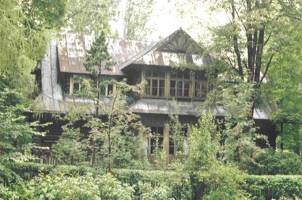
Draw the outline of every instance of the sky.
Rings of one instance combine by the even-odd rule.
[[[182,0],[178,1],[172,0],[156,0],[154,11],[149,23],[154,27],[156,27],[156,31],[152,34],[151,38],[163,37],[168,35],[177,29],[181,27],[185,30],[189,32],[194,38],[205,35],[209,34],[208,27],[212,27],[217,25],[221,25],[227,22],[227,18],[225,14],[216,12],[216,13],[211,12],[208,4],[200,0],[196,0],[194,4],[188,2],[188,0]],[[177,7],[183,8],[180,10],[176,10]]]
[[[189,33],[194,39],[198,39],[202,38],[206,40],[210,40],[210,33],[207,27],[211,27],[224,24],[228,21],[228,17],[222,12],[215,12],[211,11],[210,6],[203,0],[155,0],[154,10],[146,26],[154,30],[147,40],[152,41],[156,41],[162,38],[167,36],[173,32],[181,27]],[[119,21],[115,29],[120,33],[122,32],[123,22]],[[124,7],[127,0],[120,0],[119,7],[120,11]]]

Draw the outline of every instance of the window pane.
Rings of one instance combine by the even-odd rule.
[[[152,96],[158,96],[158,80],[152,80]]]
[[[80,83],[78,82],[74,82],[73,89],[74,92],[79,92],[80,90]]]
[[[184,96],[188,97],[189,95],[190,82],[189,81],[185,81],[184,86]]]
[[[171,155],[175,154],[174,140],[174,139],[170,137],[169,140],[169,154]]]
[[[190,72],[189,71],[185,71],[183,72],[184,76],[184,79],[190,79]]]
[[[200,97],[200,82],[196,81],[195,84],[195,97]]]
[[[160,97],[164,96],[164,88],[159,88],[159,96],[162,96]]]
[[[111,95],[113,92],[113,84],[109,84],[108,87],[108,94],[106,95]]]
[[[147,80],[147,83],[145,87],[145,93],[146,95],[150,95],[150,80]]]
[[[172,80],[170,82],[170,96],[175,96],[176,94],[175,93],[176,85],[176,81]]]
[[[181,81],[177,81],[177,96],[183,96],[183,82]]]
[[[165,81],[163,80],[159,80],[159,87],[165,87]]]

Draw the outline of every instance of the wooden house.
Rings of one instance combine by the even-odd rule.
[[[184,30],[180,29],[158,42],[144,42],[120,40],[117,39],[109,41],[108,49],[115,63],[111,70],[104,70],[102,73],[102,79],[113,79],[118,81],[126,78],[129,85],[134,85],[145,81],[144,93],[137,98],[129,106],[130,111],[139,115],[143,124],[151,129],[152,133],[158,133],[160,136],[159,140],[161,148],[170,154],[174,154],[173,140],[171,140],[169,128],[169,115],[173,114],[177,114],[182,123],[196,123],[202,110],[200,105],[205,99],[210,88],[204,68],[211,64],[211,57],[205,53],[204,49],[197,44]],[[40,64],[36,73],[41,90],[41,93],[37,101],[36,109],[43,113],[44,121],[51,120],[55,121],[52,116],[56,113],[67,113],[73,105],[88,105],[87,112],[91,113],[95,112],[92,99],[79,97],[76,94],[81,91],[82,86],[79,77],[86,77],[92,75],[85,68],[83,64],[85,59],[85,52],[91,45],[92,41],[90,37],[77,35],[72,33],[67,33],[62,35],[61,41],[52,41],[47,54]],[[275,128],[271,121],[271,111],[267,109],[254,108],[254,119],[260,128],[260,132],[267,134],[271,145],[275,147]],[[58,139],[61,130],[58,127],[63,123],[56,120],[47,137],[39,139],[46,146],[50,146]],[[226,115],[226,111],[223,107],[217,106],[210,108],[217,118],[223,119]],[[108,84],[103,91],[102,101],[110,101],[109,93],[114,92],[115,86]],[[154,142],[151,136],[146,140],[146,150],[150,155],[154,150]],[[182,65],[191,66],[196,66],[183,70],[177,68]]]

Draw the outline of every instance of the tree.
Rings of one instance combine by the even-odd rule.
[[[126,0],[124,23],[123,37],[124,39],[137,40],[147,39],[148,33],[149,35],[152,30],[151,29],[147,27],[147,23],[153,11],[154,1],[155,0]]]
[[[237,76],[241,78],[243,82],[250,84],[253,90],[249,97],[249,117],[252,118],[256,102],[259,97],[260,88],[266,78],[267,73],[272,64],[274,56],[278,53],[278,49],[281,44],[276,39],[280,37],[278,29],[284,24],[287,18],[279,9],[282,5],[275,1],[268,1],[248,0],[244,1],[228,0],[222,0],[216,2],[219,8],[223,8],[230,17],[230,22],[222,27],[218,27],[214,32],[214,47],[218,54],[220,59],[226,63],[230,68],[235,71]]]
[[[63,132],[56,144],[52,146],[52,154],[54,158],[60,164],[72,164],[70,165],[81,163],[85,158],[85,153],[83,150],[81,136],[79,128],[73,128],[72,125],[74,124],[68,124],[63,127]]]
[[[1,34],[0,49],[1,53],[0,58],[0,76],[2,80],[5,79],[9,80],[8,86],[14,88],[23,93],[29,92],[33,89],[32,84],[27,83],[32,80],[30,73],[44,54],[47,46],[50,34],[62,24],[62,18],[64,17],[65,9],[65,0],[44,1],[34,0],[30,1],[26,0],[19,1],[15,0],[5,0],[1,2],[0,9],[1,9],[0,18],[0,30]]]
[[[25,161],[31,159],[32,137],[38,133],[34,131],[30,124],[26,122],[26,117],[22,115],[25,109],[25,104],[24,99],[21,94],[15,91],[0,87],[0,121],[1,119],[0,128],[0,135],[1,139],[0,146],[0,183],[4,183],[6,184],[12,181],[19,177],[14,171],[13,167],[17,161]]]
[[[95,110],[96,112],[97,117],[99,113],[100,96],[101,90],[100,91],[101,82],[100,78],[102,73],[102,70],[109,69],[112,64],[110,55],[107,48],[108,44],[105,30],[101,30],[100,33],[92,45],[91,49],[87,51],[86,59],[84,64],[87,70],[91,72],[94,77],[94,81],[96,82],[96,91],[97,95],[96,102],[96,108]]]
[[[300,103],[302,99],[301,86],[301,79],[302,75],[301,64],[301,53],[300,48],[301,39],[300,35],[301,29],[301,21],[291,22],[287,27],[280,30],[284,36],[290,38],[281,50],[279,55],[276,55],[275,60],[271,69],[268,73],[270,80],[266,87],[264,89],[264,93],[267,93],[270,100],[278,105],[278,108],[274,114],[274,119],[278,125],[279,131],[281,132],[279,144],[279,148],[284,149],[288,149],[300,154],[302,149],[301,142],[302,137],[301,126],[302,108]],[[294,15],[297,17],[300,15]]]
[[[224,164],[219,158],[220,148],[220,135],[214,121],[212,114],[208,113],[203,113],[197,125],[192,127],[189,140],[189,153],[188,158],[185,164],[185,169],[188,174],[189,172],[191,187],[192,185],[192,199],[196,200],[203,199],[215,199],[219,198],[226,199],[245,199],[245,195],[239,188],[239,186],[243,180],[242,174],[236,167]]]
[[[108,29],[109,25],[109,21],[114,17],[116,13],[117,1],[113,0],[67,0],[67,4],[65,20],[67,26],[66,28],[72,31],[85,34],[93,34],[100,35],[103,30]]]

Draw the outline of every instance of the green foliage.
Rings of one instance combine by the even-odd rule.
[[[147,23],[153,11],[154,4],[155,0],[127,0],[126,4],[124,20],[124,28],[123,37],[124,39],[135,40],[146,40],[148,35],[153,32],[152,31],[151,29],[147,27]]]
[[[0,144],[0,183],[8,183],[15,180],[19,177],[15,173],[11,168],[18,161],[25,161],[31,158],[30,151],[31,144],[32,138],[36,133],[30,125],[30,124],[26,122],[26,118],[23,114],[25,109],[23,104],[24,102],[21,97],[20,93],[4,88],[0,93],[0,135],[1,139]]]
[[[107,33],[104,31],[100,31],[99,35],[96,38],[91,47],[87,52],[85,63],[85,66],[87,70],[91,72],[95,75],[98,75],[102,73],[100,72],[106,68],[108,69],[110,67],[110,63],[111,57],[109,53],[107,48],[108,44],[107,37]]]
[[[125,170],[119,169],[121,170],[115,170],[113,171],[115,175],[121,182],[126,183],[134,187],[135,191],[135,196],[145,199],[164,199],[187,200],[191,199],[191,188],[189,184],[189,180],[187,175],[178,173],[171,171],[162,171],[148,170],[150,171],[142,170]]]
[[[38,60],[40,60],[45,52],[50,34],[55,29],[60,25],[64,16],[65,8],[65,0],[44,1],[36,0],[31,1],[27,0],[20,1],[16,0],[6,0],[1,1],[0,10],[1,10],[0,17],[0,31],[1,35],[0,48],[1,55],[0,56],[0,78],[7,80],[8,85],[10,88],[14,88],[26,94],[33,90],[33,85],[34,85],[32,77],[30,73],[36,65]]]
[[[57,199],[88,200],[98,200],[102,199],[115,200],[131,200],[133,195],[133,189],[130,187],[121,183],[116,179],[109,174],[108,175],[96,176],[97,177],[88,176],[66,177],[62,175],[52,176],[40,176],[28,182],[21,185],[17,185],[12,188],[17,191],[14,195],[17,193],[20,199],[28,200],[35,199],[46,199],[53,200]]]
[[[56,144],[52,147],[52,154],[54,158],[58,163],[73,164],[83,162],[85,157],[85,153],[83,150],[81,142],[80,134],[80,130],[74,128],[67,125],[67,126],[63,127],[63,132],[60,138]]]
[[[272,67],[269,71],[270,80],[267,86],[263,89],[263,93],[267,93],[271,101],[275,102],[279,106],[273,117],[280,132],[280,127],[281,123],[285,122],[283,125],[283,133],[280,134],[283,148],[293,151],[300,155],[302,147],[300,142],[302,138],[301,125],[302,108],[300,102],[302,101],[301,84],[302,71],[301,68],[301,57],[302,55],[300,49],[302,27],[300,22],[293,22],[285,28],[281,29],[284,37],[283,40],[286,45],[280,51],[276,57]]]
[[[267,175],[286,174],[302,174],[302,161],[300,156],[294,153],[290,152],[283,152],[272,150],[267,150],[260,153],[258,154],[253,162],[249,163],[245,166],[245,169],[251,174]]]
[[[170,133],[170,137],[174,138],[173,139],[174,144],[175,148],[175,154],[178,155],[182,155],[186,153],[184,143],[186,139],[186,136],[183,129],[185,128],[185,125],[182,125],[179,120],[179,116],[175,115],[172,115],[168,118],[170,118],[169,123]]]
[[[108,167],[109,161],[115,167],[129,167],[135,165],[135,160],[143,160],[144,156],[142,148],[142,139],[143,135],[146,130],[139,120],[138,116],[131,113],[125,111],[125,109],[118,106],[114,107],[114,115],[109,123],[109,119],[101,119],[93,117],[89,117],[86,125],[90,130],[88,138],[83,141],[85,144],[88,151],[92,153],[92,161],[94,158],[96,162],[104,167]],[[108,130],[109,126],[113,126],[109,133]],[[109,144],[110,146],[110,156],[109,153]],[[110,141],[109,139],[108,134],[110,135]]]
[[[201,114],[200,120],[197,126],[192,127],[192,130],[190,134],[189,143],[189,154],[187,162],[187,168],[190,172],[194,174],[202,170],[206,170],[210,168],[217,163],[216,157],[218,153],[219,147],[219,134],[217,130],[216,126],[213,120],[213,116],[209,113]]]
[[[204,192],[206,193],[204,199],[210,200],[221,199],[237,199],[239,200],[244,199],[248,199],[248,194],[242,190],[241,186],[244,182],[244,174],[234,166],[226,165],[217,165],[208,170],[203,172],[201,171],[199,175],[201,183],[206,187]]]
[[[201,198],[210,199],[222,198],[223,199],[242,199],[246,197],[246,194],[239,188],[243,181],[243,173],[234,166],[226,165],[219,160],[220,146],[219,142],[220,140],[218,130],[214,122],[213,116],[209,113],[205,113],[201,115],[199,123],[193,127],[190,136],[190,147],[188,159],[185,165],[190,177],[190,182],[192,187],[193,199],[197,199]]]
[[[192,191],[190,179],[188,173],[180,173],[173,171],[137,170],[117,169],[113,169],[113,174],[114,178],[110,175],[104,175],[104,171],[95,168],[79,166],[57,166],[28,163],[19,163],[18,166],[20,174],[34,174],[34,176],[45,174],[50,174],[47,176],[41,176],[30,181],[22,185],[12,185],[9,187],[0,186],[0,199],[19,199],[16,197],[31,197],[36,194],[46,195],[46,194],[71,196],[70,190],[76,191],[80,197],[82,195],[101,194],[94,191],[103,191],[107,194],[117,194],[114,190],[105,186],[107,184],[114,188],[119,188],[118,191],[128,188],[125,184],[131,186],[131,191],[127,190],[129,194],[133,195],[131,199],[143,197],[150,199],[159,199],[192,200]],[[239,171],[233,166],[217,165],[206,171],[199,171],[198,176],[201,184],[206,185],[204,199],[273,199],[288,198],[297,199],[302,198],[302,177],[297,175],[284,175],[266,176],[246,175]],[[63,190],[60,186],[60,182],[62,182]],[[89,192],[81,194],[84,191]],[[81,184],[88,184],[86,186]]]
[[[102,31],[108,30],[108,26],[109,20],[115,16],[116,12],[117,2],[113,0],[67,0],[67,4],[65,20],[68,26],[72,31],[80,33],[92,34],[93,33],[97,35]]]
[[[251,175],[246,177],[246,182],[247,183],[242,186],[246,191],[250,193],[252,197],[251,199],[261,199],[259,200],[266,199],[280,199],[284,198],[291,199],[301,199],[302,197],[302,177],[300,176],[287,176],[283,175],[267,176],[255,176]]]

